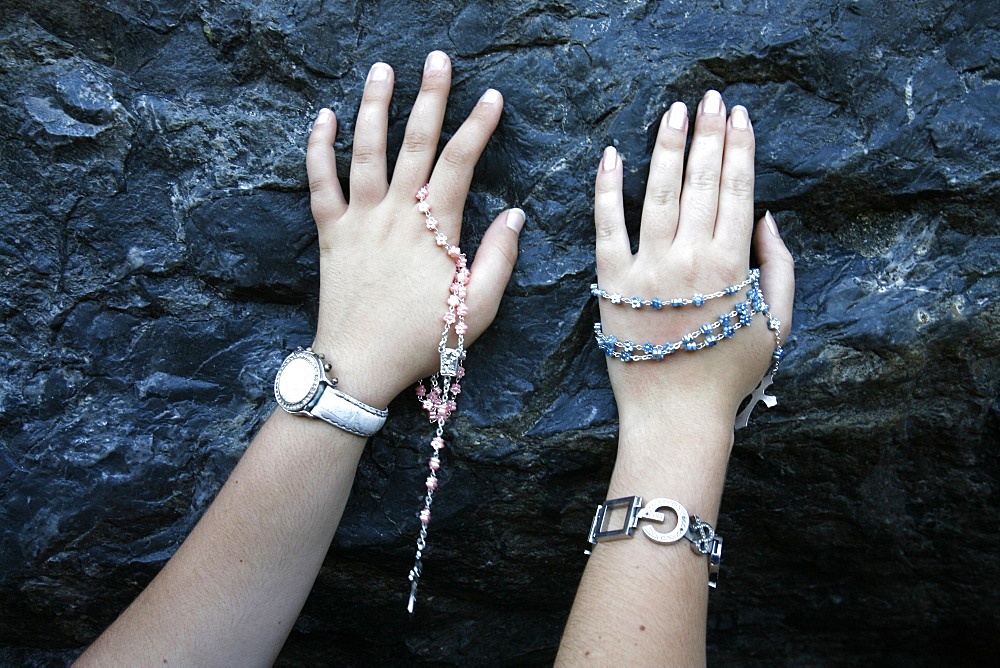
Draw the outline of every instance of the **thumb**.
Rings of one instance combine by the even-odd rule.
[[[760,283],[771,312],[781,323],[781,334],[783,341],[791,331],[795,283],[794,274],[794,260],[780,236],[773,215],[768,211],[757,224],[753,239],[753,249],[760,268]]]
[[[471,315],[465,320],[469,326],[469,338],[473,340],[480,336],[495,318],[505,288],[508,283],[518,256],[518,241],[520,231],[525,221],[525,214],[520,208],[514,208],[501,212],[486,231],[470,268],[471,275],[468,287],[468,301]]]

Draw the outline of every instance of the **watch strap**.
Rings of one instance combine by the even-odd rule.
[[[308,412],[312,416],[323,420],[341,429],[362,437],[370,437],[380,430],[385,423],[388,414],[386,410],[377,409],[328,385],[324,385],[321,393],[316,403]]]

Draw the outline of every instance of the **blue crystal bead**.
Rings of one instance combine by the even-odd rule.
[[[725,288],[724,293],[728,295],[736,294],[740,288],[736,285],[730,285]]]
[[[715,345],[719,339],[715,336],[707,336],[704,340],[706,346],[711,347]]]
[[[663,347],[659,346],[655,346],[651,354],[654,360],[661,360],[665,357],[665,353]]]
[[[631,353],[634,349],[634,343],[630,340],[625,340],[622,344],[622,348],[624,352],[628,352]]]
[[[641,298],[635,296],[629,300],[631,307],[635,309],[641,308],[642,304]]]
[[[773,357],[776,362],[780,362],[783,357],[785,352],[783,348],[779,346],[774,350]]]
[[[651,299],[651,305],[653,309],[658,310],[662,309],[663,305],[664,305],[662,300],[655,297]]]
[[[674,298],[670,300],[670,302],[671,306],[676,307],[680,307],[684,305],[684,300],[679,298]]]
[[[617,293],[609,295],[609,298],[612,304],[620,304],[622,299],[622,295]]]
[[[627,362],[631,360],[632,356],[631,352],[629,351],[622,351],[619,356],[619,359],[623,362]]]
[[[718,319],[720,323],[723,327],[730,325],[732,322],[732,318],[729,313],[725,313],[720,315]]]
[[[711,323],[706,323],[701,326],[700,330],[704,335],[709,335],[713,332],[714,328]]]
[[[705,299],[703,295],[699,293],[695,293],[692,298],[692,302],[695,306],[699,307],[703,305],[705,301]]]
[[[653,344],[647,342],[643,344],[642,343],[641,349],[647,354],[652,354],[654,349],[654,348]]]
[[[780,328],[780,321],[775,318],[771,318],[768,323],[768,327],[773,331],[778,331]]]
[[[595,284],[591,284],[590,289],[592,295],[596,297],[600,297],[601,295],[601,291],[598,284],[594,283]]]
[[[724,337],[727,338],[733,337],[736,331],[734,327],[730,325],[725,325],[722,332]]]
[[[689,341],[684,344],[685,349],[689,351],[694,351],[698,349],[697,343],[693,341]]]
[[[748,311],[741,314],[741,323],[744,325],[750,325],[752,321],[752,312]]]

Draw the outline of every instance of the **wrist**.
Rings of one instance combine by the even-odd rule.
[[[317,336],[311,347],[316,352],[324,355],[325,360],[330,366],[329,375],[337,379],[336,388],[342,392],[375,408],[384,409],[410,383],[404,383],[399,376],[397,371],[377,362],[369,361],[348,350],[343,349]]]

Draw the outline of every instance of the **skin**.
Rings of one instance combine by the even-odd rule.
[[[333,144],[337,125],[334,113],[323,109],[311,132],[307,156],[312,210],[319,233],[321,286],[319,324],[313,348],[325,354],[343,391],[379,408],[438,366],[437,350],[454,264],[434,242],[415,206],[415,192],[429,181],[431,200],[440,228],[454,245],[460,239],[462,214],[474,167],[498,122],[504,104],[498,91],[487,91],[437,158],[436,154],[451,81],[451,65],[445,53],[432,52],[426,60],[421,89],[410,117],[391,182],[386,167],[388,107],[393,88],[393,71],[381,62],[371,68],[358,114],[350,179],[349,205],[337,178]],[[80,658],[77,665],[269,665],[274,661],[301,609],[325,557],[347,500],[365,440],[317,420],[290,415],[278,410],[266,422],[199,523],[156,578]],[[493,320],[517,256],[517,239],[524,215],[517,209],[502,212],[485,233],[471,268],[467,343],[475,340]]]
[[[429,181],[434,214],[451,243],[458,243],[464,204],[475,165],[500,118],[502,98],[488,90],[436,160],[452,69],[444,53],[430,53],[392,178],[387,179],[386,136],[394,73],[380,62],[370,70],[356,125],[348,202],[337,179],[333,147],[337,116],[323,109],[312,130],[307,157],[312,209],[319,233],[321,286],[319,324],[313,346],[332,362],[342,390],[379,408],[438,365],[436,347],[454,265],[434,243],[414,205],[414,192]],[[342,515],[365,441],[322,422],[277,412],[269,418],[200,522],[153,582],[79,659],[79,665],[269,665],[276,658],[311,588]],[[762,272],[762,287],[787,336],[794,288],[792,261],[771,218],[753,227],[753,134],[744,110],[735,107],[729,119],[717,93],[709,92],[700,104],[688,164],[683,166],[688,111],[677,102],[663,119],[652,158],[638,253],[632,256],[624,224],[621,161],[612,148],[605,151],[596,181],[597,263],[600,283],[630,295],[684,296],[737,282],[747,274],[752,248]],[[672,497],[715,526],[737,406],[766,370],[774,342],[761,317],[748,330],[714,348],[660,363],[624,364],[609,360],[609,374],[621,417],[619,450],[607,496]],[[659,545],[642,538],[599,545],[587,565],[556,662],[637,665],[704,664],[707,601],[706,564],[683,545]],[[471,268],[467,342],[473,342],[493,320],[515,260],[523,213],[515,208],[501,213],[486,232]],[[641,340],[672,340],[700,324],[705,317],[689,307],[665,316],[600,304],[606,331]]]
[[[748,273],[752,251],[761,269],[761,286],[785,337],[790,329],[794,288],[794,264],[770,214],[753,226],[754,136],[746,110],[738,105],[728,117],[719,93],[710,90],[697,107],[689,156],[685,167],[684,149],[689,130],[688,109],[677,101],[662,118],[651,160],[637,254],[631,254],[622,201],[623,167],[614,147],[606,149],[597,173],[595,204],[597,269],[600,286],[629,295],[672,297],[711,292],[744,279]],[[769,366],[775,339],[761,316],[731,339],[695,354],[678,353],[662,362],[623,363],[609,358],[608,369],[620,416],[618,453],[607,497],[672,498],[725,534],[717,522],[727,464],[733,442],[733,422],[740,402],[755,387]],[[707,558],[694,555],[686,541],[660,545],[638,532],[632,539],[598,544],[588,562],[562,640],[556,665],[704,665],[707,609]],[[657,312],[645,307],[638,311],[602,300],[600,306],[604,332],[639,341],[676,340],[718,313],[715,303]],[[666,510],[667,521],[661,532],[673,526],[673,514]]]

